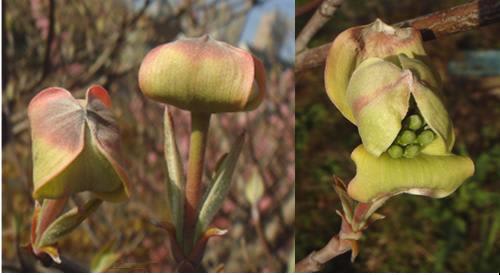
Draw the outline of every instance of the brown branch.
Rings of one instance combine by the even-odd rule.
[[[44,62],[43,73],[40,81],[44,79],[47,75],[50,69],[51,65],[50,58],[52,42],[54,37],[55,23],[55,2],[54,0],[50,0],[49,3],[49,28],[47,38],[46,47],[44,57]]]
[[[304,50],[309,42],[312,38],[326,22],[328,22],[333,15],[343,2],[343,0],[324,0],[320,6],[314,14],[301,31],[296,39],[295,48],[297,53],[298,53]]]
[[[341,239],[338,234],[331,238],[327,245],[319,250],[311,252],[310,254],[300,261],[295,265],[295,272],[316,272],[320,271],[323,267],[323,265],[332,259],[351,250],[352,246],[352,242],[348,240]]]
[[[461,5],[398,23],[393,25],[400,27],[404,26],[406,27],[410,26],[420,30],[423,40],[427,41],[443,37],[457,33],[467,31],[491,24],[500,22],[500,2],[496,0],[478,0],[465,4]],[[324,64],[331,43],[330,43],[308,50],[304,51],[296,56],[296,61],[295,72],[299,72],[320,66]]]
[[[295,13],[295,17],[298,17],[303,15],[315,9],[319,6],[320,6],[323,0],[312,0],[307,3],[301,6],[296,8]]]
[[[49,0],[49,10],[48,21],[49,21],[47,37],[45,50],[44,54],[44,58],[43,69],[41,76],[34,82],[21,92],[21,94],[27,91],[31,91],[43,82],[48,75],[51,68],[51,62],[50,58],[53,39],[54,39],[55,27],[55,0]]]

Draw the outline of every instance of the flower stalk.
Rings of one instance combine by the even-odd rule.
[[[211,113],[201,113],[191,112],[191,131],[188,168],[185,195],[185,204],[184,233],[185,238],[184,249],[186,252],[191,250],[194,240],[194,232],[197,219],[197,211],[203,188],[202,182],[204,167],[204,159],[208,137],[209,128]]]

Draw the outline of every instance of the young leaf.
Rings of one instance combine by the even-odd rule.
[[[223,202],[229,191],[232,176],[240,153],[245,139],[245,134],[243,133],[238,138],[228,155],[223,162],[212,181],[210,186],[206,193],[205,197],[200,209],[196,229],[196,237],[200,236],[205,231],[215,215],[221,207]]]
[[[76,207],[62,215],[56,220],[45,230],[37,241],[35,245],[38,248],[42,248],[56,243],[59,239],[63,237],[69,233],[74,229],[99,207],[103,200],[94,198],[87,202],[84,206],[79,209]]]
[[[334,189],[338,196],[339,196],[343,210],[346,220],[350,223],[352,223],[353,219],[355,203],[353,199],[349,197],[347,193],[347,189],[344,182],[338,177],[334,175]]]
[[[184,190],[185,180],[182,161],[178,149],[175,138],[175,130],[171,115],[168,111],[167,107],[165,107],[164,120],[164,149],[165,159],[167,166],[167,175],[166,186],[168,203],[173,224],[176,230],[176,237],[179,243],[182,240],[184,208]]]
[[[111,240],[102,247],[92,259],[90,266],[91,272],[102,273],[100,272],[105,272],[110,269],[117,260],[121,257],[121,253],[112,250],[115,244],[115,240]]]

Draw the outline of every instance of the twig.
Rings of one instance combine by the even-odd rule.
[[[44,57],[44,62],[43,73],[40,81],[44,79],[47,75],[50,69],[51,65],[50,58],[52,41],[54,37],[55,23],[55,0],[50,0],[49,3],[49,28],[47,38],[46,47]]]
[[[312,0],[307,3],[295,9],[295,17],[298,17],[303,15],[317,8],[321,4],[323,0]]]
[[[477,0],[472,2],[412,19],[395,24],[393,26],[410,26],[420,30],[423,40],[427,41],[447,36],[453,34],[468,31],[483,26],[495,23],[500,22],[500,2],[496,0]],[[320,66],[324,64],[328,51],[332,44],[330,43],[308,50],[304,51],[296,56],[296,61],[295,72],[299,72]]]
[[[51,67],[51,62],[50,58],[52,45],[53,40],[55,31],[55,4],[56,6],[55,0],[50,0],[49,2],[48,29],[45,52],[44,53],[44,57],[43,70],[41,76],[34,82],[30,85],[23,91],[21,93],[32,90],[42,83],[49,74]]]
[[[349,251],[352,247],[352,243],[348,240],[340,239],[339,233],[331,238],[327,245],[319,250],[311,252],[310,254],[300,261],[295,265],[295,272],[316,272],[320,271],[325,263],[336,257]]]
[[[113,62],[109,62],[118,56],[123,48],[122,43],[128,33],[128,28],[135,24],[145,12],[152,0],[145,0],[143,5],[141,8],[131,19],[127,20],[127,15],[124,15],[119,32],[115,32],[115,33],[111,35],[109,46],[102,50],[101,54],[97,58],[95,62],[88,67],[85,74],[76,79],[71,83],[68,86],[70,90],[80,85],[82,85],[90,80],[107,66],[107,64],[113,64]]]
[[[266,254],[268,258],[268,263],[272,265],[272,264],[276,263],[273,260],[274,256],[272,252],[273,251],[271,245],[267,239],[264,232],[262,222],[258,208],[256,205],[252,205],[251,211],[252,217],[258,238],[263,247]],[[278,260],[280,260],[278,256]]]
[[[335,12],[340,6],[343,2],[343,0],[324,0],[320,6],[316,11],[312,17],[301,31],[298,36],[296,40],[295,45],[296,53],[302,52],[306,47],[309,42],[312,38],[326,22],[328,22]]]

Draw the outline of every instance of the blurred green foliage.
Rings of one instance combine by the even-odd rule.
[[[425,43],[426,50],[443,79],[444,91],[449,111],[456,128],[457,139],[455,153],[470,155],[476,166],[475,175],[449,197],[442,199],[432,199],[419,196],[401,195],[388,201],[380,210],[386,219],[375,223],[369,228],[361,242],[361,252],[355,263],[351,265],[348,254],[338,257],[326,265],[324,271],[331,272],[495,272],[500,270],[500,141],[500,76],[484,78],[466,78],[449,75],[446,69],[450,60],[460,58],[463,50],[496,49],[500,48],[499,29],[499,24]],[[332,187],[332,176],[336,175],[348,182],[355,174],[354,164],[350,159],[350,153],[360,142],[356,127],[343,118],[325,94],[323,79],[323,67],[302,73],[297,76],[296,91],[296,260],[301,259],[313,250],[321,248],[339,231],[340,219],[334,212],[341,207]],[[467,2],[463,1],[405,1],[368,1],[352,0],[345,2],[330,22],[326,24],[310,43],[310,48],[332,40],[337,34],[349,27],[369,23],[378,17],[390,23],[394,23]],[[296,18],[296,34],[300,31],[315,10]],[[297,1],[296,8],[302,5],[307,1]]]

